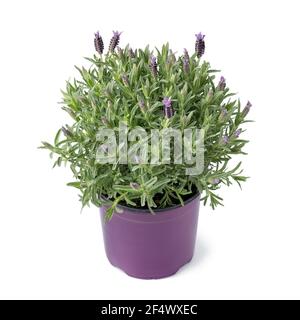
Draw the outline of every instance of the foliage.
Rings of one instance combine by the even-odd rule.
[[[170,206],[181,202],[196,189],[202,192],[204,203],[208,201],[213,208],[222,203],[222,198],[215,193],[223,184],[228,186],[234,181],[239,183],[247,179],[241,174],[240,163],[231,170],[228,165],[233,155],[244,154],[243,148],[247,142],[239,137],[242,131],[241,126],[247,122],[245,118],[251,106],[250,102],[242,109],[240,103],[229,90],[223,77],[216,83],[215,78],[216,70],[211,69],[210,64],[195,54],[189,56],[186,50],[182,56],[176,57],[166,43],[160,50],[151,51],[148,46],[144,49],[133,50],[128,46],[122,49],[110,47],[109,52],[102,55],[103,43],[98,43],[98,54],[88,59],[91,64],[90,68],[77,68],[81,77],[67,82],[63,95],[63,109],[71,116],[72,122],[58,130],[53,143],[43,142],[41,147],[50,150],[52,155],[56,155],[54,166],[59,166],[63,163],[69,164],[74,176],[74,181],[67,184],[80,190],[80,197],[83,207],[91,202],[97,206],[110,203],[109,217],[120,203],[132,206],[153,208]],[[205,168],[202,174],[195,176],[187,176],[185,172],[187,164],[162,164],[158,165],[136,164],[98,164],[95,157],[100,143],[95,137],[100,128],[117,128],[120,121],[126,121],[129,128],[142,127],[147,129],[178,128],[182,131],[186,128],[203,128],[205,132]],[[163,99],[170,96],[174,113],[171,117],[166,117],[163,112],[164,108]]]

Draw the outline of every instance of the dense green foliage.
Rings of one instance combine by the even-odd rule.
[[[80,189],[83,207],[91,202],[97,206],[108,202],[100,196],[108,197],[111,207],[107,215],[111,215],[119,203],[135,206],[147,206],[151,209],[158,207],[167,207],[177,203],[183,203],[183,199],[196,188],[201,192],[204,203],[209,202],[213,208],[222,202],[222,198],[215,192],[223,185],[230,185],[234,180],[239,184],[247,178],[241,175],[240,163],[233,168],[228,169],[229,162],[234,154],[244,154],[243,148],[247,141],[240,138],[241,128],[250,107],[250,103],[243,109],[225,84],[225,79],[215,80],[216,71],[211,69],[209,63],[204,61],[195,54],[189,57],[186,51],[184,56],[175,57],[167,43],[161,50],[151,51],[148,47],[134,51],[128,45],[125,49],[111,50],[106,54],[98,54],[88,59],[91,63],[90,69],[78,68],[81,78],[67,83],[63,96],[63,109],[72,117],[72,122],[58,131],[52,144],[43,141],[42,147],[50,150],[52,155],[57,155],[54,166],[68,163],[74,175],[74,182],[67,184]],[[129,128],[142,127],[148,130],[171,127],[183,130],[187,128],[203,128],[205,132],[205,171],[198,176],[187,176],[185,172],[187,164],[161,164],[157,165],[139,164],[98,164],[95,157],[100,142],[95,137],[100,128],[117,128],[120,121],[126,121]],[[171,97],[174,114],[171,118],[165,118],[163,111],[163,97]],[[154,54],[157,60],[157,75],[152,71],[151,60]]]

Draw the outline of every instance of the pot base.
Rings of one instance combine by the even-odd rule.
[[[157,280],[167,278],[174,275],[178,272],[184,267],[191,262],[191,261],[193,257],[192,257],[185,263],[183,265],[172,271],[167,272],[163,273],[158,273],[154,275],[153,273],[149,274],[150,275],[145,274],[137,273],[139,274],[134,274],[129,271],[124,270],[120,267],[116,265],[115,265],[108,259],[111,265],[119,270],[123,272],[127,275],[133,278],[145,280]]]

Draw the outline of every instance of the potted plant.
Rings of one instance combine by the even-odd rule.
[[[83,207],[91,203],[100,208],[106,253],[110,262],[132,276],[140,278],[159,278],[171,275],[192,258],[195,244],[200,197],[204,204],[209,203],[213,209],[222,202],[222,198],[216,193],[222,185],[231,185],[233,181],[239,184],[247,179],[241,174],[240,163],[232,167],[228,166],[233,155],[244,154],[243,149],[247,141],[241,138],[251,105],[249,101],[243,109],[240,103],[229,90],[224,77],[216,78],[216,70],[211,69],[210,64],[202,59],[205,48],[204,36],[200,33],[196,35],[195,51],[191,56],[185,48],[182,55],[175,55],[166,43],[160,50],[140,49],[134,50],[128,45],[124,48],[118,47],[121,33],[115,31],[105,54],[103,39],[97,31],[94,40],[96,55],[87,59],[91,64],[90,68],[77,68],[81,78],[67,82],[63,95],[63,109],[71,116],[72,122],[58,130],[53,143],[43,142],[41,147],[50,150],[52,155],[56,155],[54,166],[64,163],[69,165],[76,180],[67,184],[79,189]]]

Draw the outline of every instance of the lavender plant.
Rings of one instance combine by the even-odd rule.
[[[191,56],[185,48],[182,55],[177,58],[166,43],[160,50],[141,49],[135,50],[128,46],[117,50],[121,33],[115,31],[108,47],[108,52],[104,54],[104,46],[102,38],[97,31],[94,41],[96,53],[92,58],[87,58],[91,65],[89,69],[79,67],[80,78],[67,82],[63,95],[63,110],[69,114],[72,122],[58,130],[53,143],[43,142],[41,147],[50,150],[52,156],[56,155],[54,166],[59,166],[63,163],[68,164],[74,176],[74,181],[67,184],[80,190],[80,198],[83,206],[93,203],[97,206],[109,203],[108,217],[116,210],[118,203],[136,207],[161,208],[168,207],[179,203],[183,204],[185,199],[199,191],[205,204],[208,200],[213,209],[223,201],[217,192],[223,185],[231,185],[233,181],[239,184],[247,179],[242,175],[241,162],[229,170],[229,166],[234,155],[245,154],[244,147],[248,141],[241,138],[247,120],[246,117],[251,107],[250,101],[242,108],[240,102],[229,89],[223,76],[216,80],[216,71],[211,68],[209,63],[202,60],[205,48],[204,35],[200,33],[196,35],[195,51]],[[97,162],[96,154],[100,144],[96,137],[100,128],[117,128],[121,121],[126,121],[129,129],[139,127],[149,129],[159,129],[169,127],[176,128],[182,131],[187,128],[202,128],[205,133],[204,171],[199,175],[186,176],[185,169],[191,164],[164,164],[150,165],[137,162],[133,164],[110,163],[102,164]]]

